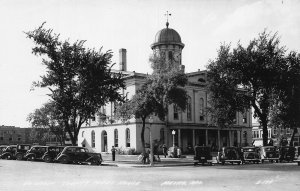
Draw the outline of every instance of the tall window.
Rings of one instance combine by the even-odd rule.
[[[91,133],[91,144],[92,148],[95,148],[95,133],[93,130]]]
[[[187,105],[187,120],[190,121],[192,120],[192,109],[191,102],[191,98],[192,97],[188,96]]]
[[[173,53],[174,52],[170,51],[169,50],[168,55],[169,60],[173,60]]]
[[[118,131],[116,128],[114,131],[114,146],[117,147],[118,147]]]
[[[174,120],[178,120],[179,119],[178,108],[178,107],[175,103],[174,106]]]
[[[126,130],[126,147],[130,147],[130,130],[128,127]]]
[[[160,140],[163,144],[164,142],[164,136],[165,138],[164,133],[164,128],[161,128],[160,131]]]
[[[204,120],[204,99],[202,98],[200,98],[199,103],[199,120],[202,121]]]
[[[247,123],[247,111],[246,109],[243,113],[243,123]]]
[[[82,131],[82,137],[84,137],[84,131]]]
[[[255,138],[259,138],[259,131],[252,131],[252,137]]]

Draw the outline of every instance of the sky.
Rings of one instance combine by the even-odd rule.
[[[164,15],[168,10],[171,15],[169,19],[169,28],[175,29],[180,35],[185,46],[182,53],[182,62],[185,66],[186,72],[193,72],[206,69],[207,62],[216,58],[218,49],[222,43],[230,43],[234,48],[239,41],[245,45],[266,29],[273,33],[277,32],[281,40],[281,45],[285,46],[290,51],[300,51],[300,1],[296,0],[150,0],[36,0],[0,0],[0,88],[0,125],[23,127],[29,127],[30,123],[26,119],[29,113],[40,107],[49,100],[46,90],[39,89],[31,90],[32,82],[40,80],[40,76],[45,74],[45,68],[41,63],[41,58],[32,54],[33,42],[23,33],[35,29],[45,22],[45,28],[51,28],[55,33],[59,33],[61,40],[68,39],[72,42],[79,40],[86,40],[85,47],[105,50],[112,50],[114,56],[112,60],[118,66],[120,48],[127,48],[127,70],[143,73],[152,73],[148,59],[152,51],[150,46],[153,42],[156,33],[165,27],[166,19]]]

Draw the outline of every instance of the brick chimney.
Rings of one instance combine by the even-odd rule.
[[[119,50],[119,70],[122,71],[127,71],[127,60],[126,51],[127,53],[126,49],[122,48]]]

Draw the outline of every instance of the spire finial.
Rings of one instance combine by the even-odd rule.
[[[166,23],[167,29],[169,25],[168,18],[170,15],[171,17],[171,13],[169,13],[168,10],[166,14],[163,14],[167,17],[167,21]]]

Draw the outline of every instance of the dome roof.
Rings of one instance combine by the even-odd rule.
[[[182,47],[183,49],[184,45],[181,41],[181,38],[179,34],[176,30],[169,28],[168,29],[168,24],[167,22],[167,27],[157,32],[156,36],[155,34],[155,39],[153,44],[151,46],[152,49],[159,45],[163,45],[167,44],[178,45]]]

